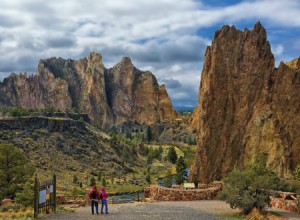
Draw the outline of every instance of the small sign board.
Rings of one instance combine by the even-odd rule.
[[[46,189],[43,189],[39,191],[39,204],[42,204],[46,202]]]
[[[195,189],[195,184],[193,183],[184,183],[184,188],[189,189]]]

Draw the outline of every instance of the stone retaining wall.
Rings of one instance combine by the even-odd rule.
[[[274,207],[286,210],[291,212],[295,212],[300,214],[300,196],[297,196],[295,193],[283,192],[278,191],[276,196],[271,196],[271,206]]]
[[[150,187],[146,188],[145,189],[145,198],[149,198],[150,200],[161,201],[181,201],[202,200],[210,200],[214,199],[219,191],[220,191],[222,187],[223,186],[219,183],[216,184],[211,186],[211,187],[203,189],[195,189],[189,190],[179,189],[175,189],[163,187],[156,185],[151,185]]]

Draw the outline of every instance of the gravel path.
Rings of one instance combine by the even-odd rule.
[[[132,203],[113,205],[109,205],[109,214],[97,215],[91,215],[90,207],[82,207],[77,209],[75,213],[70,213],[62,212],[55,214],[48,215],[42,218],[44,220],[65,220],[73,219],[71,220],[84,219],[94,220],[99,219],[114,220],[142,220],[146,219],[167,220],[180,220],[184,219],[193,220],[216,220],[220,219],[213,214],[228,212],[229,210],[232,212],[228,205],[223,202],[215,201],[193,201],[183,202],[164,202],[142,203]]]
[[[164,220],[186,220],[216,220],[223,219],[217,216],[220,214],[229,214],[238,213],[238,210],[232,210],[229,205],[222,201],[214,200],[207,201],[206,199],[201,201],[188,201],[166,202],[131,203],[114,205],[109,204],[109,214],[95,215],[91,214],[90,206],[77,208],[74,213],[66,212],[59,212],[55,214],[46,215],[40,219],[45,220],[77,220],[81,219],[96,220],[102,219],[109,220],[143,220],[147,219]],[[299,220],[300,218],[300,214],[292,213],[277,209],[270,209],[281,215],[290,218],[288,219]]]

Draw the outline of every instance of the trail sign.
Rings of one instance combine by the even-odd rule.
[[[37,218],[39,213],[43,212],[47,214],[49,214],[51,210],[52,212],[56,212],[56,175],[54,174],[52,180],[41,182],[38,180],[37,175],[35,176],[34,193],[34,218]]]

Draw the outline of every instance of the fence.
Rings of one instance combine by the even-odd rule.
[[[49,214],[51,210],[52,212],[56,212],[56,176],[54,173],[53,178],[53,179],[42,182],[40,182],[36,174],[36,177],[35,175],[34,192],[34,218],[37,218],[39,213],[45,212],[43,213]]]

